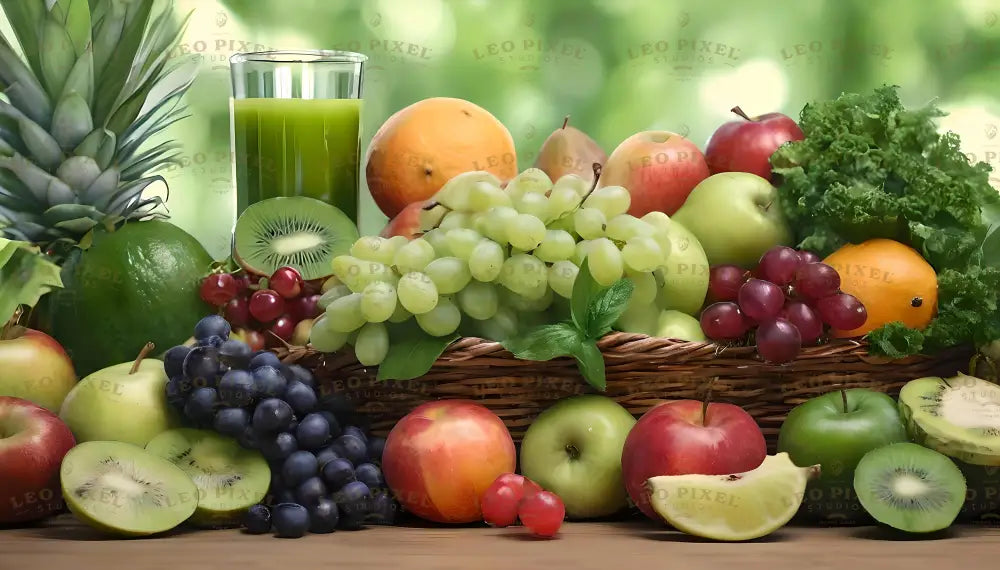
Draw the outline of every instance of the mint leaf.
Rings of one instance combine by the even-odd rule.
[[[563,356],[571,356],[583,340],[581,333],[576,327],[569,323],[558,323],[538,326],[521,335],[506,340],[501,344],[516,357],[523,360],[546,361]]]
[[[27,242],[11,241],[0,237],[0,326],[10,320],[20,305],[34,306],[42,296],[56,288],[63,288],[59,266],[49,260],[39,252],[38,248]]]
[[[410,380],[426,374],[449,345],[459,338],[457,334],[441,337],[434,337],[424,332],[412,323],[408,323],[399,326],[395,326],[390,329],[390,347],[385,359],[378,367],[377,380],[381,381],[392,380]]]
[[[596,341],[589,340],[578,344],[574,350],[573,355],[577,361],[578,367],[585,380],[593,387],[602,392],[606,390],[606,376],[605,365],[602,354],[597,346]]]
[[[571,297],[571,316],[578,329],[585,332],[588,328],[590,308],[594,300],[603,288],[595,281],[590,273],[588,260],[584,259],[579,269],[574,285]]]
[[[586,332],[587,338],[597,339],[607,334],[626,308],[634,290],[635,284],[631,279],[623,278],[614,283],[609,287],[599,292],[592,302],[588,310],[588,315]]]

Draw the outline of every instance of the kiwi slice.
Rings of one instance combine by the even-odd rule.
[[[1000,466],[1000,386],[975,377],[960,373],[952,378],[926,377],[908,382],[901,390],[899,397],[900,410],[913,440],[939,452],[973,465]]]
[[[61,464],[60,473],[62,492],[69,510],[82,521],[102,531],[123,536],[145,536],[171,530],[186,520],[195,512],[198,502],[198,491],[193,481],[177,466],[133,444],[107,441],[93,441],[79,444],[66,454]]]
[[[345,255],[359,238],[358,229],[348,216],[336,207],[314,198],[302,197],[281,197],[264,200],[248,207],[238,219],[234,232],[234,257],[241,266],[255,274],[269,276],[279,267],[290,266],[298,270],[305,280],[319,279],[332,274],[332,260],[339,255]]]
[[[246,510],[263,500],[270,485],[270,467],[259,452],[243,448],[236,441],[209,431],[181,428],[164,432],[152,439],[146,446],[147,451],[168,461],[178,467],[190,477],[197,489],[199,498],[197,508],[189,521],[192,525],[213,528],[237,526]]]
[[[963,506],[967,489],[965,478],[952,460],[940,453],[913,443],[905,442],[877,448],[864,454],[855,471],[854,488],[861,505],[877,521],[899,530],[914,533],[927,533],[945,529],[955,521]]]

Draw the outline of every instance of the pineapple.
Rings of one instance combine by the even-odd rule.
[[[162,178],[154,173],[177,159],[178,145],[169,141],[147,145],[149,139],[185,116],[181,98],[198,73],[195,64],[168,65],[168,55],[178,42],[187,20],[178,21],[173,15],[172,0],[154,15],[154,0],[0,0],[25,58],[21,59],[14,48],[14,39],[0,37],[0,189],[0,236],[35,243],[58,259],[95,228],[112,230],[123,221],[165,217],[161,197],[143,197],[143,190]]]

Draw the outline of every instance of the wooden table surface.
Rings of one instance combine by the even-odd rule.
[[[903,540],[876,527],[816,529],[790,526],[758,542],[736,544],[708,542],[641,522],[613,523],[567,523],[556,540],[540,540],[528,538],[522,529],[398,527],[375,527],[360,531],[308,536],[297,541],[246,535],[237,530],[177,532],[159,538],[109,540],[84,527],[66,514],[36,527],[0,531],[0,570],[72,569],[77,570],[145,569],[194,570],[208,569],[245,570],[297,570],[362,568],[366,570],[460,570],[583,569],[618,570],[624,568],[670,570],[731,569],[804,570],[841,569],[914,570],[923,567],[951,570],[995,568],[1000,557],[1000,529],[962,526],[926,540]]]

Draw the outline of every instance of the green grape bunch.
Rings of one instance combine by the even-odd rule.
[[[504,186],[492,173],[482,171],[466,172],[449,180],[421,212],[422,235],[412,240],[402,237],[361,237],[346,254],[333,259],[334,283],[318,301],[325,312],[313,325],[310,343],[319,352],[334,352],[351,344],[361,365],[378,366],[389,352],[389,326],[413,321],[426,334],[440,338],[470,329],[483,339],[500,340],[515,333],[523,320],[543,313],[557,302],[567,303],[584,260],[595,282],[606,287],[625,277],[636,284],[629,308],[640,310],[655,303],[663,288],[656,275],[665,265],[673,247],[667,229],[671,221],[664,213],[654,212],[640,218],[629,215],[630,193],[621,186],[599,187],[571,173],[554,182],[540,169],[528,168]]]

